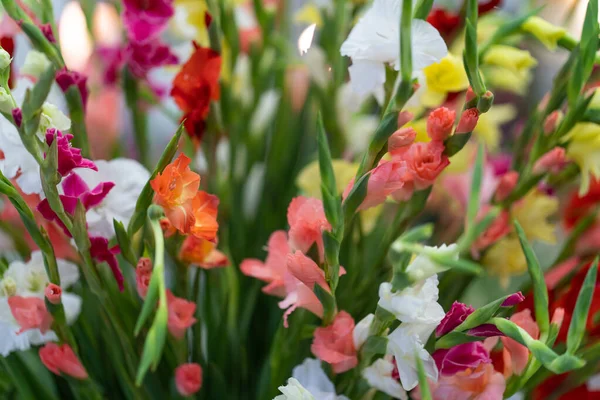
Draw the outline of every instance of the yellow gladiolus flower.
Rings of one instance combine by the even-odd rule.
[[[492,107],[487,113],[481,114],[477,125],[473,133],[487,146],[490,151],[493,151],[497,149],[501,138],[501,126],[506,123],[511,121],[517,116],[517,110],[512,104],[503,104]]]
[[[321,180],[318,160],[316,160],[307,165],[300,173],[297,178],[296,183],[297,185],[304,194],[310,197],[321,198]],[[359,163],[353,163],[340,159],[333,159],[332,163],[338,194],[342,193],[350,181],[354,178],[359,166]]]
[[[513,71],[522,73],[529,70],[533,67],[537,65],[537,61],[528,51],[519,49],[508,45],[493,45],[484,56],[483,60],[485,64],[503,67]]]
[[[508,91],[521,95],[525,94],[529,86],[532,75],[530,70],[522,71],[516,71],[509,69],[496,66],[484,68],[483,70],[486,83],[491,87]]]
[[[487,268],[491,275],[499,276],[501,285],[507,287],[511,276],[517,276],[523,274],[527,269],[527,263],[517,236],[509,235],[491,246],[485,253],[482,259],[482,264]]]
[[[438,63],[433,64],[427,67],[423,70],[425,77],[425,91],[421,98],[421,103],[428,107],[438,107],[444,100],[449,92],[457,92],[465,90],[469,87],[469,81],[461,58],[452,54],[449,54]]]
[[[209,47],[208,29],[205,22],[205,16],[208,8],[205,0],[175,0],[175,6],[183,8],[186,12],[187,16],[187,22],[197,30],[197,36],[195,40],[201,47]]]
[[[556,49],[558,41],[564,37],[568,33],[565,29],[554,25],[537,16],[532,16],[522,25],[522,29],[536,37],[544,46],[551,50]]]
[[[550,217],[557,212],[559,205],[558,199],[552,196],[549,196],[535,189],[530,192],[519,202],[514,205],[512,209],[512,217],[517,220],[522,227],[528,239],[543,241],[552,244],[556,242],[554,224],[549,222]]]
[[[570,132],[565,135],[563,141],[568,142],[567,149],[567,157],[575,162],[581,170],[581,180],[579,193],[582,197],[589,191],[590,175],[597,179],[600,179],[600,125],[586,122],[576,124]]]

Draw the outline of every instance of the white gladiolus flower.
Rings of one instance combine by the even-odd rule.
[[[408,265],[406,272],[413,281],[418,282],[426,279],[438,273],[446,271],[448,267],[435,262],[425,254],[420,254]],[[442,256],[456,260],[459,258],[459,252],[457,244],[445,245],[444,243],[443,245],[436,247],[425,246],[426,252],[430,252]]]
[[[50,67],[51,63],[46,56],[42,53],[38,51],[34,50],[30,50],[27,54],[23,65],[20,70],[20,74],[29,75],[33,77],[38,78]]]
[[[321,363],[319,360],[307,358],[302,363],[293,369],[292,376],[288,381],[288,385],[279,387],[279,390],[284,394],[273,398],[275,400],[348,400],[347,396],[340,396],[336,395],[334,384],[329,379],[321,367]]]
[[[98,171],[78,168],[74,171],[83,179],[90,189],[102,182],[110,181],[116,184],[99,205],[89,210],[86,215],[88,224],[88,229],[91,236],[101,236],[109,239],[114,236],[113,218],[127,226],[133,214],[137,200],[144,186],[150,177],[150,173],[141,164],[134,160],[123,158],[119,158],[108,161],[102,160],[95,161]]]
[[[418,385],[418,379],[416,357],[419,357],[422,361],[426,376],[434,381],[438,380],[438,370],[432,357],[424,348],[424,344],[417,332],[422,328],[409,323],[403,323],[388,336],[388,342],[387,353],[394,355],[400,378],[401,383],[404,390],[412,390]]]
[[[369,384],[372,387],[396,399],[406,400],[407,396],[406,393],[399,382],[391,376],[394,369],[394,364],[390,361],[391,357],[389,355],[384,358],[378,359],[370,366],[363,370],[362,375]]]
[[[357,350],[361,348],[368,338],[369,334],[370,327],[374,318],[374,314],[369,314],[356,324],[353,333],[353,339],[354,345]]]
[[[13,108],[14,108],[14,103],[11,95],[7,92],[5,88],[1,87],[0,88],[0,111],[4,113],[10,114],[11,113]]]
[[[44,291],[49,281],[45,269],[41,252],[34,251],[29,262],[13,261],[0,280],[0,338],[0,353],[4,358],[14,351],[27,350],[32,345],[39,345],[49,341],[58,340],[56,335],[52,330],[42,334],[39,329],[30,329],[18,334],[20,327],[12,315],[8,302],[8,297],[13,296],[33,297],[44,298]],[[78,281],[79,277],[78,267],[74,264],[57,258],[58,269],[61,280],[61,286],[63,292],[61,297],[68,324],[73,323],[79,314],[81,307],[81,300],[79,296],[63,291]]]
[[[260,98],[257,106],[250,120],[250,132],[254,135],[259,135],[263,133],[271,123],[279,106],[281,96],[278,90],[272,89],[263,93]]]
[[[49,103],[44,103],[42,107],[42,112],[40,121],[39,132],[42,136],[46,133],[47,129],[54,128],[64,132],[71,128],[71,121],[58,107],[53,104]]]
[[[438,280],[436,274],[426,280],[413,286],[398,292],[394,292],[391,283],[385,282],[380,285],[379,292],[379,300],[378,305],[396,316],[396,318],[404,323],[413,323],[430,328],[428,334],[425,328],[422,334],[424,341],[443,318],[445,314],[441,305],[437,303],[439,291],[438,290]]]
[[[341,54],[352,58],[352,65],[349,70],[352,85],[354,90],[362,96],[374,95],[379,103],[383,103],[385,76],[385,64],[389,64],[396,70],[400,70],[400,37],[399,24],[402,4],[402,0],[375,0],[372,6],[359,21],[353,29],[341,48]],[[411,35],[412,39],[412,64],[415,72],[439,61],[448,54],[447,46],[437,30],[426,21],[415,19],[412,23]]]

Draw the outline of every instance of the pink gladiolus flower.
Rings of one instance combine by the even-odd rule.
[[[286,264],[288,271],[297,279],[312,290],[315,284],[317,284],[330,293],[330,289],[325,279],[325,275],[323,270],[317,266],[315,262],[299,251],[287,255]]]
[[[474,99],[475,99],[476,96],[472,88],[473,87],[469,87],[466,92],[466,95],[465,100],[467,103]]]
[[[462,303],[455,301],[452,305],[450,310],[446,314],[435,330],[436,334],[436,337],[440,337],[452,331],[464,321],[475,309]]]
[[[443,141],[451,135],[456,117],[456,112],[445,107],[441,107],[430,112],[427,122],[427,133],[432,140]]]
[[[16,126],[19,128],[21,127],[22,121],[22,111],[20,108],[16,108],[12,110],[12,116]]]
[[[519,375],[522,373],[526,366],[529,358],[529,350],[524,346],[512,339],[507,337],[502,337],[501,340],[503,344],[504,376],[508,377],[514,374]],[[515,314],[509,319],[514,323],[529,333],[532,338],[537,339],[539,336],[539,329],[532,317],[530,309],[526,309]]]
[[[498,400],[502,399],[506,386],[505,377],[500,373],[495,371],[491,364],[481,364],[475,369],[469,369],[451,376],[441,376],[437,383],[430,382],[430,386],[433,399],[457,399],[480,400]],[[421,399],[420,393],[415,393],[414,399]]]
[[[89,238],[91,245],[90,251],[92,258],[99,262],[106,262],[109,266],[118,285],[120,291],[123,291],[124,287],[123,283],[124,279],[118,265],[118,262],[115,255],[120,253],[120,249],[118,245],[111,248],[108,247],[109,242],[108,239],[101,237],[91,237]]]
[[[447,156],[443,154],[445,149],[443,143],[436,141],[425,143],[421,142],[412,144],[408,150],[403,156],[407,167],[413,174],[415,189],[420,190],[428,188],[445,168],[450,164]]]
[[[136,78],[144,79],[151,69],[168,65],[173,65],[178,63],[178,59],[176,55],[172,53],[168,46],[162,43],[158,40],[154,40],[144,43],[129,43],[125,51],[125,55],[129,69]]]
[[[138,294],[141,298],[145,298],[147,293],[151,278],[152,274],[152,262],[148,257],[143,257],[139,259],[136,268],[136,286]]]
[[[62,186],[64,194],[59,196],[65,210],[69,214],[73,216],[76,208],[77,201],[81,201],[86,210],[98,205],[108,194],[115,184],[112,182],[103,182],[97,185],[94,189],[90,190],[86,183],[77,174],[72,173],[62,181]],[[50,221],[54,221],[62,228],[66,235],[72,236],[66,227],[51,208],[47,199],[44,199],[38,204],[37,209],[46,220]]]
[[[126,61],[126,57],[127,55],[124,49],[118,46],[112,47],[100,46],[96,49],[96,53],[98,60],[102,66],[103,76],[103,83],[107,85],[113,85],[117,83],[121,71]]]
[[[399,155],[403,154],[414,141],[417,135],[416,131],[412,128],[400,128],[389,137],[388,142],[388,152],[394,155]]]
[[[479,119],[479,112],[476,108],[472,108],[463,112],[457,128],[456,130],[456,134],[463,134],[471,132],[475,129]]]
[[[88,168],[97,171],[97,167],[94,162],[81,156],[81,150],[76,148],[72,147],[70,142],[74,135],[69,134],[63,135],[62,132],[53,128],[46,131],[46,143],[50,146],[56,138],[57,142],[58,162],[58,171],[61,176],[66,176],[75,168]]]
[[[414,116],[413,112],[407,111],[401,111],[398,115],[398,128],[400,128],[408,123],[413,120]]]
[[[508,197],[511,193],[517,184],[519,177],[519,173],[515,171],[509,171],[501,177],[497,187],[495,197],[497,201],[502,201]]]
[[[167,291],[168,311],[168,327],[169,331],[175,338],[180,339],[184,337],[186,329],[193,325],[196,321],[194,315],[196,308],[196,303],[174,296],[170,290]]]
[[[552,324],[556,325],[560,328],[561,327],[564,320],[565,313],[565,309],[560,307],[556,308],[552,316],[551,323]]]
[[[476,369],[481,363],[492,363],[488,352],[481,342],[471,342],[455,346],[450,349],[444,349],[436,350],[432,355],[441,374],[444,375],[454,375],[459,372],[469,369]]]
[[[548,135],[555,131],[556,127],[557,127],[558,123],[562,117],[562,115],[561,111],[557,110],[555,111],[554,111],[548,116],[544,122],[544,132],[547,136]]]
[[[285,273],[285,287],[287,295],[283,300],[278,303],[278,307],[285,310],[283,317],[284,319],[284,327],[289,327],[288,318],[295,309],[300,308],[305,308],[322,319],[323,313],[323,307],[320,301],[316,295],[311,289],[289,273]]]
[[[321,259],[324,253],[322,234],[323,231],[330,231],[331,227],[325,215],[322,200],[300,196],[293,199],[288,207],[287,216],[289,227],[289,242],[291,247],[295,250],[299,250],[306,254],[312,245],[316,244]]]
[[[241,272],[247,275],[269,283],[261,289],[264,293],[281,297],[285,297],[286,293],[284,277],[287,271],[287,256],[291,251],[288,243],[286,231],[276,231],[271,234],[267,246],[268,254],[264,263],[257,259],[247,259],[242,262],[240,266]]]
[[[57,375],[64,374],[79,379],[87,379],[88,375],[85,369],[74,353],[71,347],[67,344],[59,345],[55,343],[48,343],[39,350],[39,355],[42,362],[50,371]]]
[[[202,385],[202,369],[200,365],[196,363],[186,363],[188,364],[183,364],[177,367],[175,371],[175,381],[178,392],[183,396],[190,396],[199,391]]]
[[[357,353],[353,341],[353,332],[355,325],[354,321],[350,315],[344,311],[340,311],[336,316],[332,324],[326,327],[320,327],[315,330],[311,350],[314,355],[321,360],[331,364],[333,371],[337,374],[345,372],[355,367],[358,363]]]
[[[11,296],[8,299],[8,303],[11,313],[21,328],[18,332],[18,334],[30,329],[38,329],[43,333],[49,330],[53,320],[52,316],[47,310],[44,302],[41,298],[33,297]]]
[[[45,23],[47,24],[40,24],[39,28],[47,40],[51,43],[56,43],[56,40],[50,23]]]
[[[494,220],[485,231],[473,244],[472,251],[475,255],[479,255],[479,252],[483,250],[505,236],[511,231],[510,216],[506,210],[503,210]],[[488,206],[484,206],[481,210],[480,215],[485,217],[490,207]]]
[[[84,108],[85,109],[89,93],[87,86],[87,77],[81,73],[74,71],[68,71],[66,67],[65,67],[56,73],[56,82],[62,91],[66,93],[68,89],[72,86],[76,86],[80,93]]]
[[[551,150],[545,154],[540,157],[535,163],[533,169],[533,174],[542,174],[547,172],[555,174],[561,171],[567,162],[565,153],[565,149],[561,147],[556,147]]]
[[[124,9],[123,16],[123,20],[128,36],[131,41],[140,43],[152,41],[165,29],[170,18],[174,15],[173,0],[123,0]]]
[[[49,283],[46,287],[44,292],[46,297],[50,303],[55,304],[59,304],[61,301],[62,290],[61,287],[53,283]]]

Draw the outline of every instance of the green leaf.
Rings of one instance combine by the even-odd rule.
[[[342,218],[341,200],[337,193],[337,188],[335,176],[332,164],[332,160],[323,122],[322,116],[319,112],[317,127],[317,138],[319,161],[319,168],[320,168],[322,196],[324,205],[325,213],[329,222],[332,226],[337,238],[344,233],[339,231]]]
[[[534,301],[536,321],[542,334],[548,333],[549,328],[549,306],[548,293],[543,273],[538,260],[526,237],[525,233],[519,223],[515,219],[514,223],[527,263],[528,270],[533,284]]]
[[[80,200],[77,201],[76,209],[74,215],[74,219],[72,232],[73,238],[80,252],[88,252],[91,246],[87,229],[86,215],[86,211],[84,206]]]
[[[462,332],[452,331],[438,339],[435,344],[435,349],[448,349],[461,344],[473,342],[482,341],[486,338],[482,337],[475,336]]]
[[[390,112],[385,114],[378,126],[370,143],[368,151],[364,156],[355,178],[355,184],[369,171],[377,164],[380,152],[384,149],[390,136],[398,129],[398,112]]]
[[[125,258],[126,261],[134,267],[136,267],[137,263],[137,259],[135,255],[131,246],[131,243],[126,230],[122,222],[115,219],[113,219],[113,224],[116,234],[117,241],[119,245],[121,251],[121,255]]]
[[[465,259],[459,259],[457,260],[450,257],[443,257],[436,254],[432,254],[428,256],[434,261],[439,264],[444,265],[451,268],[456,271],[459,271],[463,273],[470,274],[478,276],[483,274],[484,270],[481,265],[469,260]]]
[[[588,271],[585,279],[579,293],[573,313],[567,336],[567,353],[574,354],[580,346],[586,330],[586,325],[591,304],[596,284],[598,265],[598,258],[597,256],[592,265]]]
[[[489,322],[490,320],[496,313],[500,308],[503,302],[512,295],[507,295],[488,304],[476,310],[472,313],[458,326],[453,330],[456,332],[466,331],[467,330]]]
[[[422,400],[432,400],[432,396],[430,390],[426,374],[424,369],[423,362],[419,354],[416,352],[415,357],[417,368],[418,379],[420,392]]]
[[[362,348],[362,351],[366,354],[373,355],[371,356],[377,355],[381,355],[386,354],[387,349],[388,339],[384,337],[378,336],[369,336]]]
[[[434,0],[420,0],[415,9],[414,16],[415,19],[419,19],[426,20],[433,6]]]
[[[352,220],[358,208],[362,203],[366,196],[368,187],[368,182],[370,177],[370,173],[369,173],[362,176],[355,184],[348,195],[343,204],[344,219],[347,223]]]
[[[455,134],[449,137],[444,143],[445,147],[444,154],[449,157],[451,157],[460,151],[464,147],[471,137],[472,133],[470,131],[469,133],[459,134]]]
[[[412,4],[413,0],[403,0],[400,27],[400,56],[401,74],[403,82],[408,82],[412,81],[412,43],[411,39],[412,33]]]
[[[484,157],[484,145],[482,142],[478,148],[476,159],[473,172],[469,197],[467,208],[467,220],[466,222],[467,228],[465,229],[469,230],[473,229],[473,225],[478,213],[480,205],[480,200],[481,186],[483,177]]]

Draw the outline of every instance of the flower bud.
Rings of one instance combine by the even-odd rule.
[[[466,95],[466,99],[465,99],[467,103],[471,101],[476,97],[475,93],[472,88],[473,87],[469,87],[467,90]]]
[[[501,305],[501,307],[511,307],[516,305],[520,303],[525,300],[525,296],[519,291],[507,297]]]
[[[472,108],[463,112],[460,121],[456,130],[456,134],[463,134],[473,132],[478,122],[479,118],[479,112],[477,108]]]
[[[48,59],[45,54],[35,50],[30,50],[27,54],[23,65],[20,70],[21,74],[30,76],[35,78],[39,78],[51,65],[51,63]]]
[[[6,91],[5,87],[0,87],[0,111],[4,113],[11,113],[14,106],[14,102],[12,97],[10,93]]]
[[[443,141],[451,135],[456,117],[456,112],[445,107],[440,107],[440,108],[433,110],[429,115],[427,122],[427,131],[428,135],[432,140]]]
[[[190,396],[199,391],[202,385],[202,369],[200,365],[196,363],[186,363],[188,364],[183,364],[177,367],[175,371],[175,381],[178,393],[184,396]]]
[[[62,290],[61,287],[53,283],[50,283],[46,286],[45,291],[45,296],[51,304],[59,304],[61,301]]]
[[[507,198],[515,187],[518,181],[519,177],[518,172],[514,171],[509,171],[501,177],[496,189],[495,199],[498,201],[502,201]]]
[[[388,141],[388,152],[393,153],[412,144],[416,138],[417,132],[412,128],[401,128],[392,134]]]
[[[544,132],[547,136],[548,135],[555,131],[559,122],[562,120],[563,115],[561,111],[557,110],[553,112],[546,118],[546,119],[544,123]]]
[[[50,43],[56,43],[56,40],[50,23],[45,23],[47,24],[41,24],[40,26],[40,30],[41,30],[43,34]]]
[[[537,16],[532,16],[525,21],[522,26],[522,30],[531,34],[537,38],[544,46],[551,50],[556,49],[558,41],[568,34],[565,29],[554,25]]]
[[[533,173],[537,175],[548,173],[558,173],[563,168],[566,163],[565,149],[561,147],[556,147],[551,150],[545,154],[540,157],[535,163],[533,169]]]
[[[450,332],[460,325],[474,310],[473,307],[465,305],[465,304],[455,301],[452,305],[450,309],[445,315],[437,327],[435,331],[437,337],[442,336]]]
[[[414,118],[414,114],[412,112],[408,111],[401,111],[398,116],[398,128],[400,128],[408,123]]]
[[[11,62],[11,57],[9,53],[5,50],[1,48],[0,49],[0,70],[3,71],[10,66]]]
[[[22,115],[22,110],[19,108],[14,108],[11,112],[12,116],[16,126],[19,128],[21,127],[22,123],[23,116]]]
[[[564,320],[565,312],[564,308],[556,308],[552,316],[551,323],[552,324],[557,325],[558,327],[562,326],[563,320]]]

